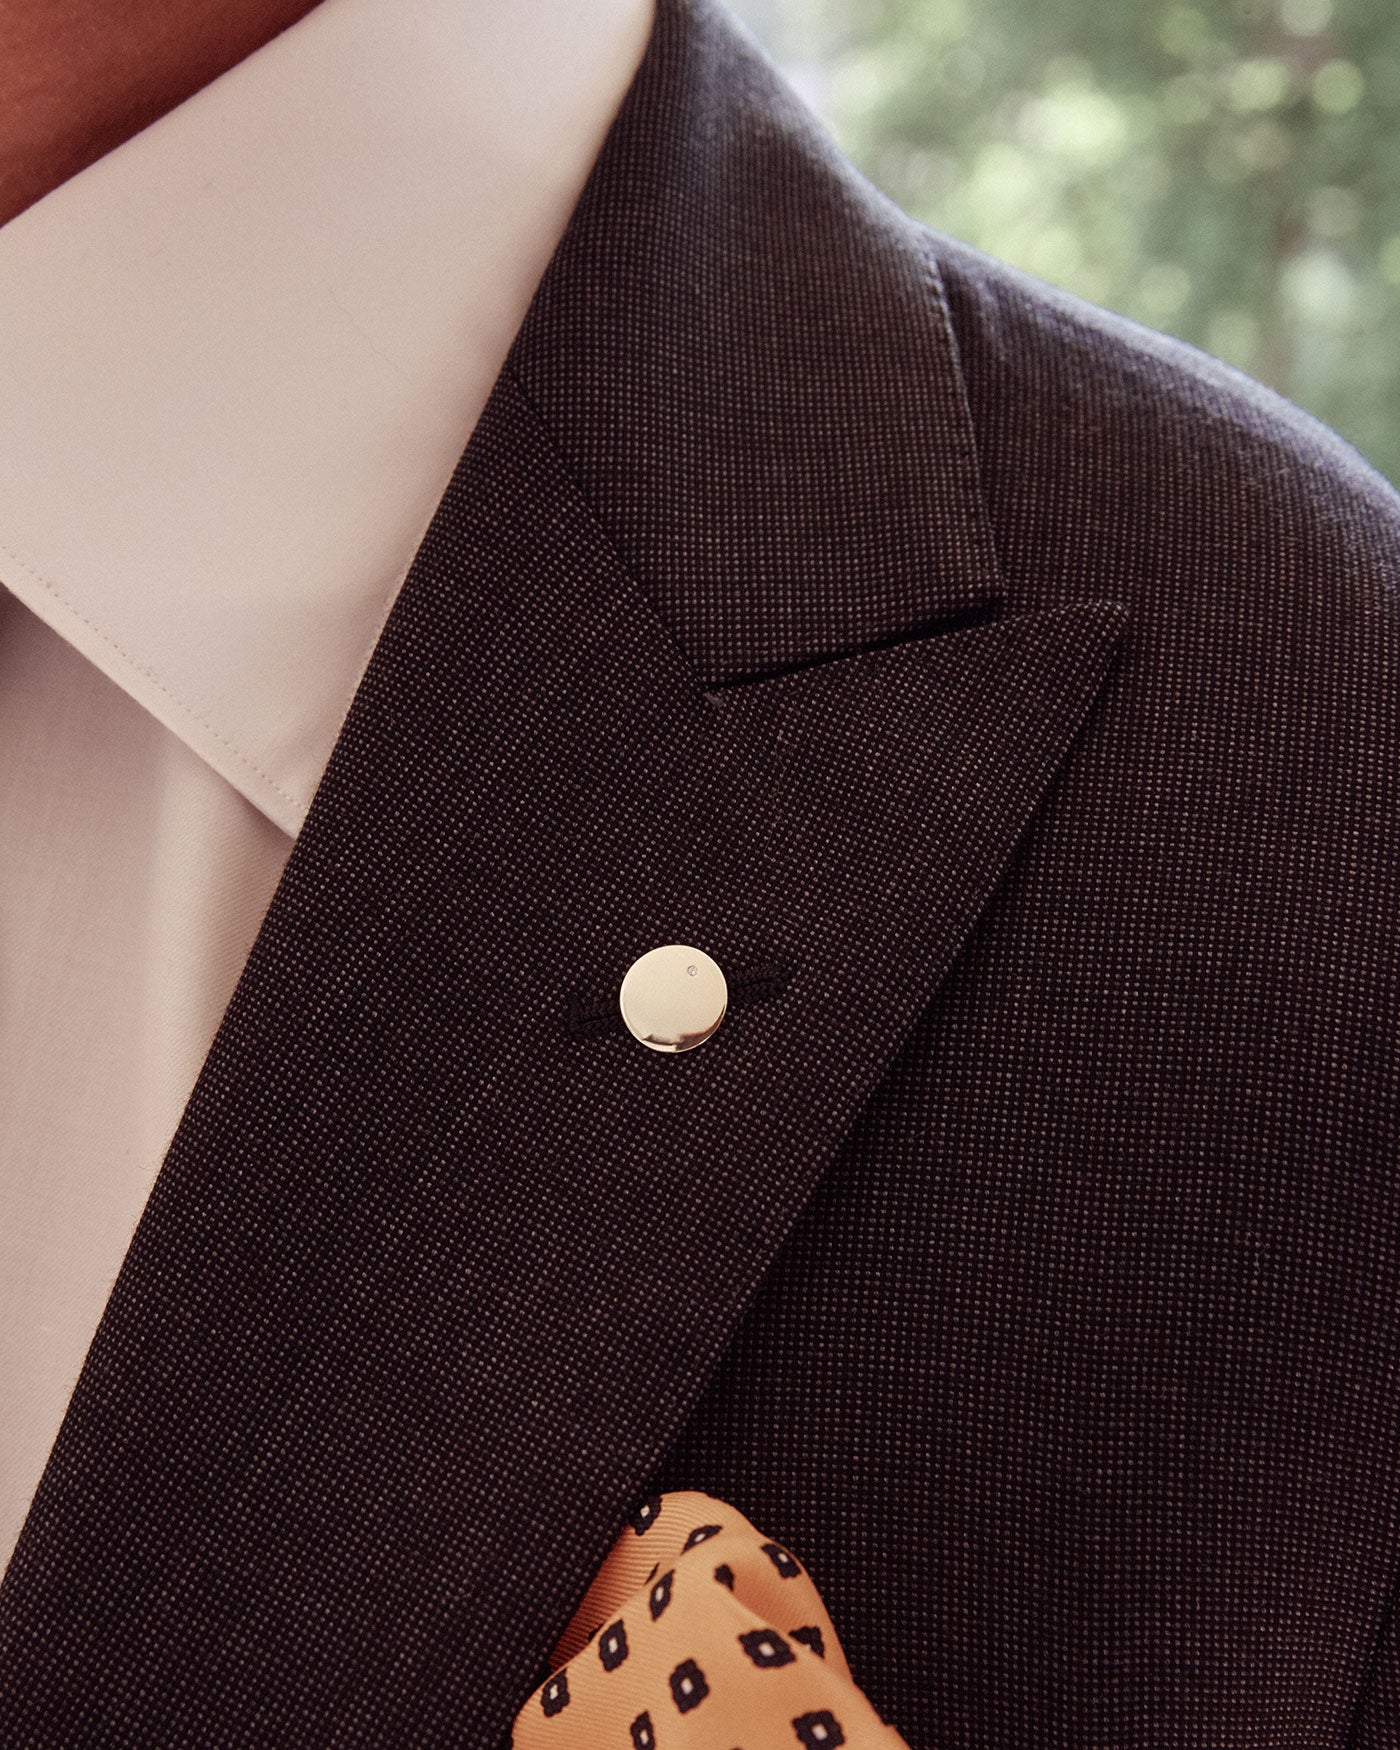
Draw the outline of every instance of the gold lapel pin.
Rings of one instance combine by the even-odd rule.
[[[633,961],[622,981],[618,999],[623,1020],[633,1037],[652,1050],[669,1053],[688,1051],[713,1036],[727,1010],[727,983],[720,967],[706,952],[689,945],[674,943],[654,948]]]

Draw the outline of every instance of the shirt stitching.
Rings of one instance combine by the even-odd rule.
[[[153,669],[137,660],[120,644],[92,620],[82,613],[51,579],[36,570],[5,544],[0,543],[0,552],[26,575],[44,589],[136,671],[151,683],[188,718],[204,730],[239,762],[258,777],[279,797],[295,810],[301,810],[301,803],[260,766],[174,692]]]

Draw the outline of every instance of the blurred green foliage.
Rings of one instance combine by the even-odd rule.
[[[901,206],[916,217],[1089,299],[1187,339],[1261,378],[1335,427],[1392,480],[1400,480],[1400,7],[1395,0],[1227,0],[1214,6],[1155,0],[753,0],[737,6],[785,63],[819,60],[819,77],[798,80],[817,99],[848,155]]]

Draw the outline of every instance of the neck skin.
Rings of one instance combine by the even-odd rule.
[[[317,0],[0,0],[0,225],[179,104],[311,10]]]

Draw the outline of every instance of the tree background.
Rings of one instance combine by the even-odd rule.
[[[1400,7],[1395,0],[1227,0],[1208,6],[1165,0],[730,0],[863,172],[912,216],[1106,307],[1183,338],[1262,379],[1333,426],[1393,481],[1400,481]]]

